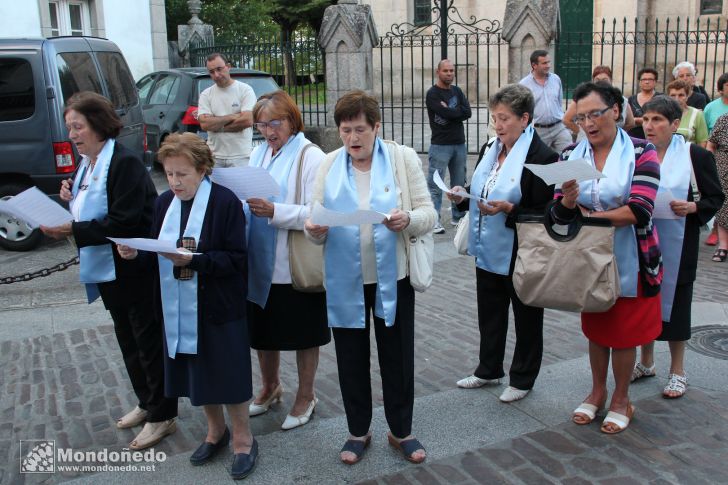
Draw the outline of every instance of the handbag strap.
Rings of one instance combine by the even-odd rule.
[[[294,200],[297,205],[302,205],[301,196],[302,175],[303,161],[305,154],[309,148],[313,147],[317,147],[319,146],[313,143],[309,143],[303,147],[300,153],[297,165],[298,170],[297,173],[295,196]]]

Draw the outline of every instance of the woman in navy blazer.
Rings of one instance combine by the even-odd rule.
[[[226,426],[222,404],[226,406],[232,425],[232,440],[234,455],[231,474],[234,479],[243,478],[252,472],[258,454],[258,446],[250,431],[248,419],[248,402],[252,396],[251,366],[246,311],[247,279],[247,251],[245,233],[246,222],[241,202],[229,189],[211,182],[208,177],[214,164],[211,152],[203,140],[190,133],[169,135],[158,154],[164,168],[171,189],[159,197],[155,206],[151,235],[160,240],[174,240],[188,251],[155,255],[143,252],[143,256],[152,265],[157,264],[159,279],[158,294],[165,332],[165,394],[174,397],[188,397],[194,406],[203,406],[208,424],[207,437],[190,458],[191,465],[202,465],[227,446],[231,436]],[[125,246],[118,246],[122,257],[135,259],[138,252]]]

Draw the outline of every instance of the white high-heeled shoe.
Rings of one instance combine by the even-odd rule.
[[[287,415],[287,416],[280,429],[287,430],[293,429],[297,427],[302,426],[308,423],[314,411],[315,407],[318,402],[318,399],[314,397],[314,399],[310,403],[306,411],[303,415],[297,416]]]
[[[283,393],[283,387],[279,384],[276,388],[266,400],[262,404],[257,404],[254,400],[250,403],[249,408],[249,416],[255,416],[260,415],[266,413],[274,402],[281,402],[281,398]]]

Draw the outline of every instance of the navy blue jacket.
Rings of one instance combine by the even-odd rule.
[[[196,251],[204,254],[194,255],[189,267],[198,273],[198,324],[224,323],[234,320],[245,319],[246,313],[247,285],[247,248],[245,234],[245,218],[240,200],[229,189],[213,183]],[[155,205],[151,237],[157,239],[167,210],[173,199],[174,195],[170,190],[158,197]],[[161,310],[161,304],[157,307]]]

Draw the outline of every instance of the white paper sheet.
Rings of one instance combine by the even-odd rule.
[[[653,219],[680,219],[680,217],[674,213],[670,206],[671,201],[676,199],[670,190],[658,190],[655,200],[655,205],[652,215]]]
[[[268,171],[261,167],[237,167],[215,168],[211,175],[211,180],[230,189],[242,200],[246,200],[250,198],[257,198],[266,199],[272,196],[277,196],[280,192],[280,188],[278,184],[272,177]]]
[[[172,253],[176,252],[183,253],[189,253],[190,251],[184,248],[176,248],[176,241],[159,240],[155,239],[141,238],[112,238],[107,238],[117,244],[122,244],[134,249],[160,253]],[[191,253],[194,254],[201,254],[199,253]]]
[[[375,224],[382,223],[385,219],[389,220],[390,216],[384,213],[372,210],[359,210],[347,213],[335,211],[327,209],[317,202],[313,208],[311,216],[312,223],[318,225],[331,227],[351,225],[370,224]]]
[[[483,200],[481,201],[486,202],[485,199],[474,196],[469,193],[465,191],[454,191],[447,187],[447,186],[442,179],[438,171],[434,171],[433,180],[438,187],[443,191],[450,194],[455,195],[462,197]]]
[[[530,170],[548,185],[561,184],[570,180],[580,181],[604,178],[605,176],[597,170],[585,159],[576,159],[557,162],[546,165],[530,164],[523,165]]]
[[[41,191],[36,187],[32,187],[5,201],[0,201],[0,212],[8,214],[17,219],[24,221],[32,228],[36,228],[41,225],[51,227],[55,227],[73,221],[73,217],[71,213]]]

